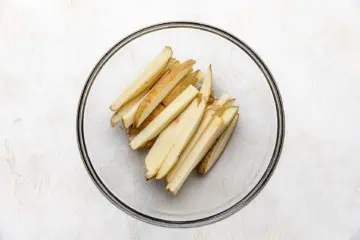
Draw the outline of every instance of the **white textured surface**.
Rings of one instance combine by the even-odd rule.
[[[2,143],[0,150],[0,239],[153,239],[319,239],[360,239],[360,160],[358,151],[360,147],[360,72],[359,68],[360,46],[360,2],[356,0],[334,1],[235,1],[231,2],[217,1],[215,5],[205,1],[191,2],[181,8],[179,1],[158,2],[154,5],[153,1],[129,1],[61,0],[0,0],[0,136]],[[166,229],[152,226],[130,218],[112,205],[101,195],[86,173],[79,156],[75,135],[75,117],[78,98],[85,80],[94,65],[104,52],[117,41],[138,28],[167,20],[190,20],[208,23],[232,32],[256,50],[269,66],[281,90],[285,107],[287,128],[285,145],[278,168],[267,186],[251,204],[235,215],[219,223],[196,229]]]

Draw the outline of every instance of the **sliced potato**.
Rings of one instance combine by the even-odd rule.
[[[159,76],[163,70],[166,66],[173,53],[170,47],[166,46],[145,69],[143,73],[138,77],[136,81],[127,88],[115,101],[110,107],[111,111],[116,111],[120,109],[124,104],[134,98],[147,89],[148,89],[157,81]]]
[[[175,140],[174,134],[173,133],[174,129],[176,129],[179,121],[176,120],[172,122],[169,126],[164,129],[158,137],[154,144],[147,155],[145,159],[145,166],[147,171],[146,176],[147,180],[152,178],[157,174],[159,169],[161,168],[162,164],[165,159]]]
[[[176,85],[191,69],[191,67],[195,64],[195,60],[188,60],[177,67],[169,69],[154,86],[149,92],[146,96],[141,102],[136,111],[134,118],[135,127],[139,127],[141,124],[161,102],[166,96]]]
[[[169,154],[170,151],[178,140],[179,128],[183,129],[184,125],[188,123],[188,116],[193,114],[194,103],[197,107],[197,101],[193,99],[193,101],[180,116],[169,124],[158,137],[155,144],[146,157],[145,161],[145,165],[147,170],[146,178],[149,179],[153,178],[158,172],[166,158]]]
[[[146,95],[147,91],[145,91],[124,105],[115,113],[114,114],[111,119],[111,123],[112,127],[114,127],[122,120],[123,116],[131,110],[135,105],[140,104],[141,99]]]
[[[208,102],[211,93],[212,79],[212,70],[211,65],[210,65],[206,74],[205,74],[203,82],[200,93],[201,93],[206,102]]]
[[[234,130],[239,118],[239,114],[236,114],[230,124],[225,130],[221,136],[216,142],[212,148],[209,151],[204,158],[199,164],[197,168],[198,173],[202,175],[204,175],[208,172],[218,159],[224,150]]]
[[[182,153],[180,158],[178,161],[168,174],[167,173],[166,179],[169,183],[173,178],[176,172],[179,168],[182,162],[186,157],[194,146],[196,146],[197,143],[201,135],[211,121],[213,117],[217,112],[222,113],[226,108],[227,104],[231,103],[235,100],[232,98],[227,94],[223,94],[213,105],[208,107],[196,132]]]
[[[190,105],[182,114],[178,126],[174,135],[176,140],[173,144],[169,152],[166,156],[166,158],[156,176],[156,179],[160,179],[164,177],[170,170],[175,164],[178,160],[181,153],[192,137],[196,131],[201,121],[206,105],[205,99],[200,100],[200,104],[196,98]]]
[[[200,102],[198,99],[194,99],[190,106],[183,113],[180,120],[180,124],[175,135],[177,140],[167,156],[156,177],[156,179],[160,179],[164,177],[171,169],[176,163],[179,159],[180,155],[183,151],[185,147],[189,142],[198,128],[204,114],[205,108],[209,97],[211,93],[212,85],[212,76],[211,67],[210,65],[208,72],[207,72],[200,90],[200,95],[201,97]]]
[[[192,138],[183,151],[180,158],[168,173],[166,176],[166,180],[169,182],[172,180],[176,172],[179,168],[183,160],[187,156],[190,151],[197,143],[201,135],[211,121],[214,115],[219,109],[219,108],[224,106],[226,104],[233,101],[233,99],[227,94],[223,94],[214,104],[208,107],[207,108],[199,126]]]
[[[166,189],[175,195],[179,190],[192,171],[197,165],[205,155],[219,136],[220,136],[222,131],[223,131],[224,125],[223,119],[217,116],[214,117],[209,125],[203,133],[198,141],[197,146],[193,148],[186,159],[181,164],[179,169],[176,173],[172,181],[167,184]]]
[[[178,96],[191,84],[195,86],[198,81],[197,74],[198,76],[199,70],[196,71],[188,75],[180,81],[172,91],[163,99],[162,103],[166,106],[167,106]]]
[[[174,119],[183,111],[196,96],[199,92],[196,88],[190,85],[184,92],[173,101],[170,105],[166,107],[164,111],[157,117],[131,141],[130,145],[132,149],[136,149],[144,145],[148,141],[154,138],[161,133],[162,130]]]
[[[174,194],[176,194],[183,184],[191,172],[199,163],[203,158],[215,142],[221,135],[228,125],[229,126],[232,120],[236,115],[238,111],[238,107],[228,107],[223,112],[219,118],[217,115],[215,115],[198,140],[197,145],[193,147],[185,158],[181,162],[179,168],[175,173],[172,180],[168,184],[166,188],[168,190]],[[221,121],[221,125],[219,122]],[[220,121],[218,119],[220,118]]]
[[[192,138],[183,151],[179,159],[169,172],[166,177],[167,182],[171,182],[179,169],[182,163],[186,158],[194,147],[196,147],[200,138],[202,134],[206,129],[209,125],[215,114],[219,109],[217,108],[216,110],[212,109],[210,110],[206,110],[198,128]]]

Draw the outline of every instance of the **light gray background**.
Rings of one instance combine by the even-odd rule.
[[[292,1],[288,0],[268,1],[175,1],[150,1],[42,0],[0,0],[0,141],[0,239],[208,239],[360,239],[360,67],[360,4],[359,0],[329,1]],[[110,46],[131,32],[152,23],[162,22],[168,20],[186,20],[199,21],[220,27],[238,36],[256,50],[272,71],[282,93],[286,114],[287,132],[283,153],[278,167],[268,185],[252,203],[235,215],[219,223],[200,228],[183,230],[159,228],[135,220],[118,210],[103,197],[89,178],[80,159],[75,138],[75,117],[78,98],[86,78],[97,61]]]

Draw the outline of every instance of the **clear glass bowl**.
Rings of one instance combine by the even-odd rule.
[[[86,168],[97,187],[117,207],[134,217],[153,224],[170,227],[191,227],[204,225],[221,220],[233,214],[250,202],[261,190],[272,175],[279,158],[284,138],[284,116],[280,93],[270,72],[263,62],[251,48],[234,36],[220,29],[203,24],[188,22],[169,22],[144,28],[126,37],[109,50],[97,64],[87,80],[80,99],[77,118],[77,133],[80,152]],[[146,181],[144,175],[145,171],[144,164],[145,151],[134,151],[130,149],[126,134],[119,128],[111,128],[110,123],[111,113],[108,106],[130,84],[146,65],[165,45],[172,46],[175,57],[181,60],[192,58],[197,60],[196,68],[204,69],[212,63],[214,79],[214,91],[217,96],[226,92],[237,98],[236,105],[240,106],[240,119],[233,135],[226,149],[217,163],[205,177],[200,177],[195,171],[190,177],[176,196],[172,196],[165,189],[165,183],[160,181]]]

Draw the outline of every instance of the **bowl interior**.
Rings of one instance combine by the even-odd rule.
[[[97,176],[111,193],[113,202],[137,217],[144,218],[154,223],[165,222],[177,224],[183,224],[187,222],[199,222],[229,209],[244,199],[264,175],[272,159],[277,139],[278,129],[277,111],[273,94],[263,72],[249,55],[235,44],[216,34],[193,28],[168,28],[148,33],[131,41],[116,51],[102,67],[100,71],[88,87],[87,98],[84,102],[83,129],[84,145],[86,149],[88,158]],[[217,163],[205,177],[200,177],[195,171],[175,197],[165,191],[165,183],[161,181],[146,181],[144,176],[145,172],[144,165],[145,151],[134,151],[130,149],[127,137],[121,128],[111,128],[110,123],[111,114],[109,107],[113,100],[133,81],[146,65],[165,45],[171,46],[177,59],[182,60],[192,58],[197,61],[195,67],[205,71],[210,63],[213,69],[214,83],[213,89],[217,97],[223,93],[227,93],[236,98],[235,104],[240,106],[240,120],[226,149]]]

